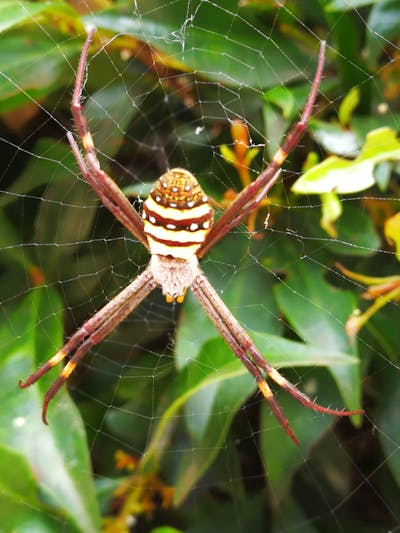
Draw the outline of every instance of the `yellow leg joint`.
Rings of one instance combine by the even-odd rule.
[[[273,394],[270,388],[266,382],[264,381],[260,381],[262,382],[257,382],[257,384],[264,397],[268,400],[273,397]]]
[[[77,366],[75,362],[69,361],[62,371],[61,375],[63,379],[67,379],[76,367]]]
[[[275,163],[280,166],[284,162],[287,155],[286,151],[285,153],[281,148],[279,148],[273,158],[274,163]]]
[[[82,140],[84,147],[88,148],[89,149],[94,149],[94,145],[92,137],[90,133],[88,132],[87,132],[82,139]]]
[[[61,350],[55,354],[48,362],[49,366],[53,367],[54,366],[64,359],[67,354],[65,351]]]

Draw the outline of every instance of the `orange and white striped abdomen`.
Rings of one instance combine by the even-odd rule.
[[[203,242],[213,223],[213,210],[209,204],[208,199],[197,180],[189,171],[179,168],[175,168],[162,175],[144,203],[142,216],[144,221],[144,228],[152,255],[170,256],[175,258],[188,260],[195,255]]]

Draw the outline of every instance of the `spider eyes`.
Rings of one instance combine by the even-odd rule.
[[[208,198],[204,193],[195,177],[189,171],[180,168],[176,168],[169,171],[162,175],[151,192],[151,196],[156,203],[164,207],[183,210],[188,208],[190,209],[202,203],[208,203]]]

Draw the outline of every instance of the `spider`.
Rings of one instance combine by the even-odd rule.
[[[81,53],[72,99],[72,116],[84,150],[82,154],[71,132],[66,134],[82,174],[90,186],[95,190],[105,207],[149,250],[151,257],[147,267],[123,290],[90,318],[75,332],[58,352],[23,381],[18,382],[21,389],[30,386],[66,357],[70,358],[59,376],[45,394],[42,410],[42,420],[47,425],[47,410],[50,401],[68,378],[91,347],[99,343],[156,288],[160,287],[167,302],[182,302],[188,289],[192,291],[222,337],[254,378],[260,391],[269,404],[278,421],[293,441],[299,445],[286,417],[275,398],[263,374],[264,373],[306,407],[325,413],[342,416],[364,413],[360,410],[342,411],[321,406],[307,396],[268,363],[216,292],[199,266],[199,259],[256,208],[278,178],[281,167],[290,152],[297,144],[308,123],[317,94],[322,74],[325,54],[325,42],[321,43],[317,67],[309,96],[300,119],[291,129],[269,165],[258,176],[256,180],[243,189],[214,225],[212,207],[197,180],[188,170],[179,167],[168,171],[160,177],[143,206],[143,215],[139,215],[113,180],[101,169],[81,101],[89,48],[96,29],[91,26]]]

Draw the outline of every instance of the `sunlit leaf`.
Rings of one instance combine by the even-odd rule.
[[[321,193],[322,208],[321,227],[333,238],[337,238],[337,232],[335,228],[334,224],[339,217],[342,213],[342,205],[336,193]]]
[[[329,157],[324,161],[309,170],[298,179],[291,189],[298,194],[318,194],[329,192],[344,194],[362,191],[375,184],[374,168],[377,163],[390,160],[400,161],[400,143],[397,139],[394,131],[389,128],[380,128],[369,133],[360,154],[355,160],[351,161],[334,156]]]
[[[395,247],[396,251],[396,257],[400,262],[400,212],[399,212],[385,221],[384,232],[385,230],[385,236],[389,243]]]
[[[354,157],[359,154],[360,147],[360,143],[355,133],[351,129],[347,130],[343,128],[340,124],[336,123],[325,122],[314,119],[310,125],[310,131],[317,142],[329,153],[345,157]]]

